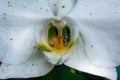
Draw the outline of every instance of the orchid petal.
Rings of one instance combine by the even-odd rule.
[[[96,0],[92,2],[93,1],[86,0],[82,1],[80,0],[76,5],[74,9],[68,16],[72,17],[76,22],[78,22],[79,25],[78,28],[80,31],[78,31],[82,34],[84,42],[86,52],[85,53],[89,61],[93,64],[98,65],[96,66],[107,67],[115,67],[119,65],[120,65],[120,56],[119,51],[120,53],[119,47],[120,41],[119,43],[120,37],[120,31],[119,33],[120,27],[120,10],[118,10],[120,6],[119,5],[120,1],[118,0],[114,0],[106,1],[102,0],[99,2]],[[88,11],[90,10],[94,12],[94,14],[92,15],[85,15],[89,13],[85,12],[84,11]],[[103,5],[104,8],[100,7],[100,5]],[[82,11],[84,12],[84,15],[80,14],[82,13]],[[80,11],[81,11],[81,13],[77,12]],[[81,10],[84,9],[86,9],[85,10]],[[115,13],[116,11],[117,13],[117,14]],[[86,6],[87,4],[87,8]],[[73,15],[74,13],[75,15]],[[78,16],[79,14],[79,18]],[[73,17],[74,16],[74,19]]]
[[[52,12],[49,10],[48,3],[46,0],[44,1],[37,1],[37,2],[34,0],[30,1],[16,0],[0,0],[0,12],[1,10],[0,17],[1,15],[0,22],[0,45],[1,43],[0,50],[0,62],[2,62],[12,64],[17,64],[22,63],[28,60],[31,56],[33,52],[34,42],[34,37],[33,31],[34,33],[34,27],[36,23],[35,22],[41,18],[45,17],[52,16]],[[46,5],[43,5],[44,4]]]
[[[71,54],[71,56],[63,63],[66,65],[79,71],[85,72],[91,74],[107,78],[112,80],[116,80],[117,76],[117,73],[115,68],[109,68],[98,66],[90,62],[87,58],[85,53],[86,53],[85,49],[84,42],[83,38],[81,34],[79,34],[79,38],[77,42],[76,41],[76,45],[75,43],[73,48],[72,46],[73,54]]]
[[[46,74],[50,71],[51,71],[51,70],[54,66],[47,62],[47,60],[45,59],[40,51],[37,52],[37,53],[33,55],[31,59],[27,62],[23,64],[15,65],[13,65],[2,63],[0,69],[0,79],[16,78],[24,78],[35,77],[42,76]]]
[[[81,55],[77,54],[79,55],[71,55],[71,58],[70,56],[66,62],[65,61],[65,65],[66,65],[77,70],[81,72],[84,72],[95,75],[107,78],[111,80],[117,80],[117,75],[116,68],[106,68],[100,67],[90,63],[88,60],[83,60],[78,58],[81,58],[79,56]]]
[[[34,30],[35,39],[38,44],[42,43],[46,43],[47,45],[47,41],[48,33],[49,25],[53,19],[54,18],[42,18],[38,20],[38,22],[37,20],[34,28],[35,32]]]
[[[37,18],[46,17],[53,16],[53,15],[48,5],[48,4],[47,0],[42,1],[40,0],[25,0],[27,1],[19,0],[0,0],[0,11],[3,12],[3,13],[0,13],[2,15],[4,13],[6,13],[7,15],[10,14],[8,15],[13,15],[17,17],[18,16],[23,16],[29,18]]]
[[[55,16],[63,16],[69,13],[70,12],[71,12],[75,5],[77,1],[78,0],[48,0],[49,5],[51,10]]]
[[[82,22],[81,20],[81,29],[80,33],[81,32],[84,39],[85,47],[86,51],[86,55],[89,60],[90,61],[94,64],[102,67],[115,67],[120,65],[120,57],[119,59],[120,55],[119,53],[120,51],[119,47],[120,43],[120,31],[119,33],[120,28],[119,25],[120,27],[120,22],[119,18],[114,18],[114,20],[109,19],[108,21],[108,19],[104,20],[106,19],[100,20],[88,20],[88,21],[86,20]]]
[[[112,18],[116,17],[120,17],[120,7],[119,3],[120,5],[120,0],[99,0],[101,1],[95,0],[78,0],[75,7],[74,8],[69,15],[70,16],[74,16],[77,20],[77,18],[84,19],[94,19],[105,18],[112,17]]]
[[[17,18],[19,17],[12,17],[6,20],[1,20],[0,23],[0,45],[1,43],[0,50],[0,61],[5,62],[3,63],[16,64],[21,63],[27,61],[31,56],[33,52],[34,43],[33,32],[34,21],[32,19],[31,21],[27,19],[22,18],[24,17],[19,18],[21,17]]]

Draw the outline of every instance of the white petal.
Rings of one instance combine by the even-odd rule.
[[[79,37],[79,39],[72,49],[74,50],[72,55],[68,58],[64,64],[77,70],[80,71],[95,75],[103,77],[105,77],[112,80],[116,80],[117,76],[116,69],[114,68],[107,68],[98,66],[91,63],[87,58],[85,53],[84,42],[82,38],[82,37]],[[81,36],[81,33],[80,35]]]
[[[0,61],[5,62],[3,63],[16,64],[21,63],[27,61],[31,56],[33,52],[33,27],[34,21],[26,19],[23,17],[15,17],[11,16],[13,17],[9,17],[9,19],[5,20],[0,20],[0,46],[1,44],[0,49]]]
[[[67,25],[68,23],[71,30],[71,37],[73,38],[70,38],[74,41],[78,38],[79,32],[80,31],[79,24],[77,22],[79,21],[75,21],[73,18],[69,17],[65,17],[67,16],[63,17],[63,21],[64,19],[67,23]]]
[[[67,61],[66,63],[65,61],[65,65],[66,65],[79,71],[85,72],[91,74],[103,77],[107,78],[111,80],[117,80],[117,73],[115,68],[103,68],[92,64],[88,61],[86,60],[82,60],[78,59],[81,57],[77,57],[79,58],[76,57],[80,55],[76,55],[75,58],[72,54],[71,56],[73,57],[70,57]]]
[[[49,64],[43,56],[41,52],[36,53],[38,54],[33,55],[31,59],[26,63],[17,65],[13,65],[5,64],[3,63],[0,68],[0,79],[15,78],[24,78],[35,77],[42,76],[48,73],[53,67],[50,63]]]
[[[19,0],[0,0],[0,11],[1,11],[0,15],[2,15],[4,13],[11,15],[20,16],[29,17],[30,18],[34,17],[38,18],[41,17],[45,17],[52,16],[53,15],[50,9],[49,8],[47,0],[41,1],[43,0],[25,0],[27,1]]]
[[[97,0],[92,1],[90,0],[79,0],[76,5],[74,9],[74,10],[68,15],[72,17],[74,16],[75,21],[78,22],[79,22],[79,29],[83,37],[85,44],[85,46],[86,54],[88,58],[93,64],[104,67],[115,67],[119,65],[120,65],[120,48],[119,50],[120,41],[119,43],[120,37],[120,18],[120,4],[119,6],[120,1],[118,0],[102,0],[98,2]]]
[[[48,33],[49,25],[53,19],[54,18],[41,18],[40,20],[36,22],[36,24],[34,28],[35,32],[34,31],[35,39],[39,45],[40,42],[41,43],[46,43],[47,45],[47,41]]]
[[[44,51],[44,55],[47,61],[54,65],[59,65],[63,64],[63,62],[72,54],[68,53],[71,51],[67,51],[61,54],[57,54],[53,52],[49,52],[45,51],[47,52]]]
[[[78,0],[75,7],[74,8],[70,14],[70,16],[74,16],[74,17],[78,18],[82,19],[80,18],[84,19],[95,18],[93,19],[104,17],[105,18],[110,17],[115,18],[113,17],[118,17],[119,16],[120,18],[120,7],[119,3],[120,5],[120,0],[99,0],[101,1],[97,0]]]
[[[94,64],[99,66],[106,67],[115,67],[119,65],[120,65],[120,52],[119,54],[120,50],[119,48],[120,46],[120,19],[114,18],[114,20],[108,19],[104,20],[106,19],[98,20],[92,20],[88,21],[86,20],[82,22],[81,23],[80,27],[80,31],[82,34],[84,40],[85,46],[86,54],[89,60],[90,61]]]
[[[30,58],[33,51],[33,28],[35,24],[34,22],[39,20],[41,17],[45,17],[52,16],[52,12],[49,10],[48,3],[46,0],[42,1],[37,1],[33,0],[31,1],[13,0],[0,0],[0,12],[1,10],[0,17],[1,15],[0,22],[0,45],[1,43],[0,50],[0,61],[5,62],[3,63],[16,64],[21,63],[26,61]],[[4,57],[4,61],[3,59]]]
[[[70,12],[71,12],[75,5],[77,1],[78,0],[48,0],[49,5],[52,11],[55,16],[63,16]]]

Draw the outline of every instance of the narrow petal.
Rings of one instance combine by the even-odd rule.
[[[1,62],[12,64],[16,64],[24,62],[28,60],[31,56],[33,52],[33,48],[34,46],[33,41],[34,43],[33,36],[33,27],[34,21],[26,19],[23,17],[12,17],[6,20],[0,20],[0,46],[1,44],[0,49],[0,62],[3,61]]]
[[[72,16],[77,17],[75,18],[86,19],[90,19],[88,18],[92,19],[90,18],[95,19],[97,19],[102,17],[105,18],[112,17],[112,18],[116,17],[120,17],[120,7],[119,3],[120,5],[120,0],[99,0],[101,1],[95,0],[78,0],[75,7],[74,8],[69,15]]]
[[[80,36],[78,40],[72,49],[73,50],[74,50],[72,55],[66,60],[64,64],[77,70],[80,71],[95,75],[107,78],[112,80],[116,80],[117,79],[117,75],[116,70],[115,68],[110,68],[98,66],[90,62],[87,58],[85,53],[86,53],[83,39],[80,33],[81,38]]]
[[[63,16],[69,13],[70,12],[71,12],[75,5],[77,1],[78,0],[48,0],[49,5],[51,10],[55,16]]]
[[[15,65],[6,64],[2,63],[0,69],[0,79],[16,78],[26,78],[35,77],[42,76],[48,73],[53,67],[50,63],[47,62],[40,51],[38,52],[34,55],[32,57],[28,62],[23,64]]]
[[[0,15],[2,15],[4,13],[11,15],[18,16],[22,16],[30,18],[37,17],[35,18],[43,17],[47,17],[52,16],[52,13],[50,9],[49,8],[47,0],[41,1],[43,0],[25,0],[27,1],[19,0],[0,0],[0,11],[1,11]]]

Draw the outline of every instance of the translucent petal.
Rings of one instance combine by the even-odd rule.
[[[11,15],[18,16],[22,16],[31,18],[36,17],[37,18],[41,17],[45,17],[52,16],[52,13],[50,9],[49,8],[47,0],[41,1],[43,0],[25,0],[27,1],[19,0],[0,0],[0,11],[1,11],[0,15],[3,15],[3,13],[6,13],[7,16],[8,14]]]
[[[78,0],[48,0],[49,5],[51,10],[55,16],[63,16],[69,13],[70,12],[71,12],[75,5],[77,1]]]
[[[117,75],[116,70],[115,68],[107,68],[95,65],[90,62],[87,58],[85,52],[86,54],[84,43],[84,41],[81,35],[82,34],[79,34],[79,38],[77,42],[75,44],[73,48],[72,46],[73,54],[71,54],[71,55],[64,63],[64,64],[77,70],[80,71],[95,75],[107,78],[112,80],[116,80],[117,79]]]
[[[101,17],[105,18],[112,17],[112,18],[116,17],[120,17],[120,7],[119,3],[120,5],[120,0],[99,0],[101,1],[95,0],[78,0],[75,7],[74,8],[69,15],[72,16],[76,17],[74,18],[85,19],[90,19],[88,18],[92,19],[90,18],[94,19],[103,18]]]
[[[40,51],[38,52],[34,55],[32,57],[28,62],[23,64],[15,65],[6,64],[2,63],[0,69],[0,79],[17,78],[26,78],[35,77],[42,76],[46,74],[50,71],[51,71],[51,70],[53,67],[53,65],[52,65],[46,61],[41,52]]]
[[[32,19],[31,21],[27,19],[26,19],[23,17],[16,17],[10,16],[12,17],[8,17],[10,18],[6,20],[0,20],[0,46],[1,44],[0,49],[0,61],[5,62],[3,63],[16,64],[21,63],[27,61],[31,56],[33,52],[33,48],[34,46],[33,41],[34,43],[33,36],[33,27],[34,22]]]

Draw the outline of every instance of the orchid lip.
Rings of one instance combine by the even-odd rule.
[[[73,45],[72,37],[71,33],[72,34],[70,26],[66,21],[58,17],[50,21],[50,23],[48,23],[48,29],[47,34],[46,43],[40,42],[38,43],[40,46],[45,48],[52,52],[55,52],[56,54],[60,54],[66,51],[67,50]]]

